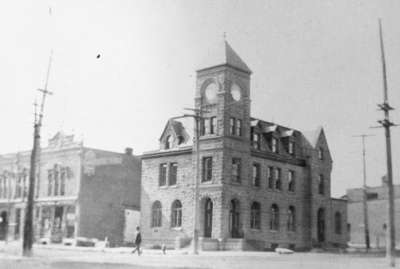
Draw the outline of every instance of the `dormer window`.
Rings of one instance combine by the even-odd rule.
[[[324,154],[323,149],[324,148],[320,147],[318,149],[318,158],[319,160],[323,160],[324,158]]]
[[[253,132],[252,135],[252,144],[253,148],[259,150],[260,148],[260,134]]]
[[[288,152],[290,155],[294,155],[295,151],[295,145],[294,141],[289,141],[288,144]]]
[[[271,137],[270,143],[270,147],[272,152],[277,153],[278,151],[278,142],[277,138],[273,137]]]
[[[184,143],[185,140],[183,136],[178,136],[178,143],[179,145],[183,143]]]
[[[168,136],[167,136],[165,144],[165,149],[170,149],[172,146],[173,141],[173,137],[170,135]]]

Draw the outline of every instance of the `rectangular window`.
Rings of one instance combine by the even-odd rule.
[[[254,133],[253,131],[252,138],[252,144],[253,148],[259,150],[260,148],[260,135],[258,133]]]
[[[59,175],[58,166],[56,169],[55,167],[53,173],[54,189],[54,196],[58,196],[59,184]]]
[[[260,185],[260,164],[256,163],[254,163],[253,166],[252,178],[252,182],[253,186],[259,187]]]
[[[268,182],[267,181],[268,188],[272,189],[274,185],[274,179],[273,177],[274,169],[271,165],[269,168],[268,166],[268,173],[267,177],[268,176],[267,180]]]
[[[238,136],[242,136],[242,121],[241,119],[237,119],[236,122],[236,135]]]
[[[177,179],[177,163],[171,163],[169,169],[169,185],[176,185]]]
[[[163,163],[164,164],[160,164],[159,171],[159,186],[165,186],[166,184],[167,167],[167,164]]]
[[[210,118],[205,118],[204,121],[204,135],[207,135],[211,133],[210,126]]]
[[[15,198],[20,198],[22,195],[22,176],[19,172],[19,174],[17,174],[17,180],[16,185]]]
[[[51,169],[52,170],[48,170],[48,193],[47,191],[48,196],[52,196],[53,194],[53,170]]]
[[[290,192],[294,192],[295,190],[295,175],[294,171],[290,170],[288,173],[288,191]]]
[[[290,155],[294,155],[294,147],[295,145],[293,141],[289,141],[288,148],[288,152]]]
[[[241,172],[241,159],[237,158],[233,158],[232,161],[232,182],[240,182],[241,180],[241,176],[240,178]]]
[[[272,152],[277,153],[278,151],[278,142],[276,138],[274,137],[271,138],[270,147]]]
[[[366,195],[367,200],[373,200],[378,199],[378,193],[372,192],[367,192]]]
[[[210,120],[210,134],[215,134],[216,132],[216,117],[214,116],[215,117],[211,117]]]
[[[319,147],[318,152],[318,156],[319,160],[323,160],[324,159],[323,148],[321,147]]]
[[[323,175],[319,175],[318,182],[318,190],[319,194],[323,195],[325,192],[325,184]]]
[[[202,182],[209,181],[213,180],[212,179],[212,157],[205,157],[203,158],[202,167]]]
[[[63,196],[65,195],[65,185],[67,173],[67,169],[68,168],[65,167],[61,168],[60,177],[60,195]]]
[[[280,168],[276,168],[274,171],[275,189],[280,190],[281,190],[281,170]]]
[[[235,129],[236,123],[235,118],[230,118],[230,135],[235,135],[236,133],[236,127]]]

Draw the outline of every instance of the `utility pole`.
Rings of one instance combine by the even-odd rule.
[[[362,138],[362,142],[363,168],[363,203],[364,223],[364,231],[365,237],[366,251],[368,252],[370,248],[369,224],[368,212],[367,197],[367,193],[366,172],[366,156],[365,141],[365,137],[369,137],[374,135],[370,135],[362,134],[363,135],[358,135],[353,137],[360,137]]]
[[[42,97],[39,114],[37,115],[35,111],[33,142],[33,146],[30,158],[30,167],[29,180],[28,197],[25,218],[24,224],[23,239],[23,256],[32,257],[33,234],[34,236],[33,225],[33,215],[34,193],[35,186],[36,166],[36,161],[38,152],[40,149],[40,128],[41,130],[45,102],[47,94],[51,95],[52,93],[47,90],[48,82],[52,59],[52,55],[51,53],[49,60],[46,78],[45,84],[43,89],[37,89],[42,93]],[[36,106],[35,109],[36,112]]]
[[[378,121],[385,130],[386,147],[387,171],[388,204],[388,223],[386,233],[386,257],[389,263],[390,268],[395,266],[395,235],[394,212],[394,201],[393,178],[392,167],[391,144],[391,139],[390,128],[396,125],[390,121],[389,111],[395,109],[389,106],[386,68],[383,39],[381,20],[379,18],[379,31],[381,54],[382,67],[383,79],[383,87],[384,99],[382,104],[378,104],[379,109],[384,112],[384,119]]]
[[[201,171],[200,156],[200,142],[201,122],[206,118],[202,116],[202,112],[203,113],[208,111],[201,109],[203,108],[197,109],[185,108],[185,110],[189,110],[194,112],[194,114],[185,114],[181,116],[170,118],[175,119],[191,117],[195,119],[195,143],[194,148],[195,146],[196,162],[196,167],[194,187],[194,191],[193,222],[194,220],[193,227],[193,234],[192,249],[192,253],[196,255],[198,254],[199,246],[198,242],[199,236],[199,220],[198,216],[199,208],[199,187]]]

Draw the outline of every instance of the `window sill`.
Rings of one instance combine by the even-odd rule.
[[[241,182],[236,181],[232,181],[232,179],[230,183],[233,185],[237,185],[238,186],[242,185]]]
[[[253,232],[261,232],[261,228],[250,228],[250,231]]]
[[[200,140],[204,140],[211,139],[219,136],[216,134],[204,134],[206,135],[201,135],[200,138]]]
[[[172,227],[169,229],[176,231],[182,231],[183,230],[181,226],[179,227]]]
[[[173,188],[177,188],[177,184],[173,184],[175,185],[171,185],[159,186],[159,189],[166,189]]]

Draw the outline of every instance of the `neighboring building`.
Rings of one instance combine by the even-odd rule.
[[[273,123],[253,118],[250,113],[250,70],[228,44],[224,42],[212,59],[202,69],[198,70],[195,95],[195,108],[206,109],[201,126],[200,148],[201,172],[200,185],[199,224],[202,249],[272,249],[279,246],[301,249],[308,249],[314,246],[345,246],[347,237],[346,230],[346,207],[345,200],[331,198],[331,178],[332,160],[324,132],[321,128],[313,132],[305,133]],[[171,117],[160,137],[160,149],[145,153],[142,157],[141,227],[145,246],[165,244],[178,247],[190,242],[194,228],[193,213],[194,185],[196,173],[196,152],[193,142],[193,118],[178,119]]]
[[[36,178],[34,214],[35,236],[36,240],[46,238],[52,242],[70,241],[78,237],[95,238],[103,241],[106,236],[112,244],[121,244],[124,240],[124,227],[126,210],[139,210],[140,200],[140,158],[132,156],[132,150],[128,148],[125,153],[118,153],[84,147],[83,143],[74,141],[73,136],[67,136],[58,132],[49,142],[48,146],[41,149],[38,173]],[[22,237],[28,186],[30,162],[30,151],[0,155],[0,214],[2,218],[0,233],[0,239],[4,239],[8,230],[8,239],[18,239]]]
[[[368,218],[370,242],[370,246],[374,248],[385,248],[386,242],[386,232],[388,208],[388,191],[386,183],[383,177],[381,186],[371,187],[367,187],[367,198]],[[348,189],[347,192],[346,197],[348,201],[347,205],[349,229],[350,245],[365,247],[364,217],[363,208],[363,194],[364,192],[362,188],[356,188],[354,189]],[[394,189],[395,209],[400,208],[400,185],[394,185]],[[395,227],[400,227],[400,211],[396,210],[395,213]],[[400,233],[396,233],[396,245],[400,245]]]

